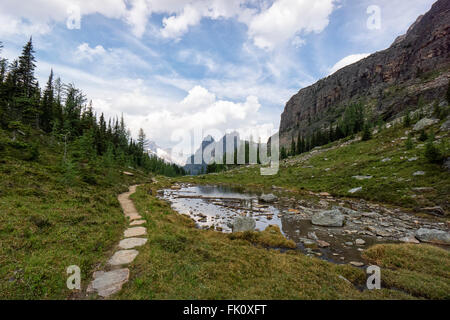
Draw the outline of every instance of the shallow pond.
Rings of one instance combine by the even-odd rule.
[[[159,196],[171,203],[173,209],[181,214],[189,215],[196,223],[199,228],[213,228],[219,232],[231,233],[230,223],[238,216],[252,216],[256,222],[256,229],[261,231],[270,225],[277,225],[286,238],[295,241],[298,245],[298,249],[308,255],[315,256],[337,263],[362,262],[361,253],[363,249],[376,243],[381,243],[378,238],[344,232],[344,228],[319,227],[312,225],[310,220],[298,214],[280,201],[273,204],[265,204],[258,200],[259,193],[240,192],[235,189],[224,186],[213,186],[209,185],[201,186],[186,185],[176,188],[160,190]],[[330,246],[322,247],[317,246],[317,240],[325,241]],[[355,239],[361,239],[365,242],[362,246],[355,243]]]

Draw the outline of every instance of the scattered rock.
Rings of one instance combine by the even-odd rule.
[[[337,227],[341,227],[344,225],[345,217],[341,212],[340,210],[336,209],[328,211],[323,211],[316,214],[312,217],[312,224],[320,226]]]
[[[138,251],[136,250],[118,250],[112,257],[109,261],[108,263],[113,266],[116,266],[128,264],[132,262],[136,257],[138,255]]]
[[[332,196],[327,192],[322,192],[318,194],[321,196],[326,196],[324,197]]]
[[[450,233],[445,231],[433,229],[421,228],[416,232],[415,236],[418,239],[422,242],[432,243],[437,244],[450,245]]]
[[[130,224],[130,226],[136,226],[141,225],[146,223],[146,221],[144,220],[134,220],[136,221],[132,221]]]
[[[350,264],[353,266],[357,267],[361,267],[365,265],[364,263],[360,262],[351,261]]]
[[[437,215],[445,215],[445,212],[442,207],[438,206],[434,206],[436,207],[427,207],[422,209],[422,210],[427,212],[430,213]]]
[[[316,232],[309,232],[308,234],[308,238],[314,240],[318,240],[318,238],[316,234],[314,233]]]
[[[259,197],[260,202],[261,201],[267,203],[272,203],[278,200],[278,199],[275,195],[271,194],[265,194]]]
[[[409,162],[413,162],[418,160],[418,157],[413,157],[408,159]]]
[[[232,232],[239,232],[252,231],[256,228],[256,223],[254,219],[250,217],[238,217],[233,220],[233,221],[231,225]]]
[[[129,176],[134,176],[134,174],[129,172],[124,171],[123,174]]]
[[[348,191],[348,193],[349,193],[353,194],[357,192],[362,191],[363,188],[361,187],[356,187],[358,188],[354,188]]]
[[[119,247],[122,249],[131,249],[135,247],[141,246],[147,243],[147,239],[143,238],[128,238],[121,241],[120,240]]]
[[[398,240],[405,243],[419,244],[421,242],[419,241],[413,236],[405,236],[407,237],[403,237]]]
[[[344,244],[347,246],[353,246],[353,242],[345,242]]]
[[[423,171],[416,171],[418,172],[414,172],[413,175],[414,176],[424,176],[425,174],[425,172]]]
[[[97,292],[99,296],[106,298],[115,293],[121,290],[123,284],[127,282],[129,278],[129,269],[119,269],[108,272],[99,271],[94,273],[94,280],[90,284],[87,289],[87,293],[92,293]]]
[[[331,245],[327,242],[322,240],[318,240],[316,241],[319,247],[324,248],[328,247]]]
[[[441,131],[450,131],[450,119],[448,120],[442,124],[442,126],[440,128]]]
[[[415,188],[411,189],[414,191],[421,192],[433,192],[435,189],[431,187],[417,187],[419,188]]]
[[[446,159],[443,165],[444,167],[445,168],[450,171],[450,157]]]
[[[365,245],[366,242],[362,239],[359,239],[359,238],[355,240],[355,244],[358,245]]]
[[[424,129],[439,122],[439,120],[438,119],[434,119],[424,118],[422,119],[414,125],[413,130],[415,131],[419,131]]]
[[[391,158],[385,158],[380,161],[382,162],[385,163],[383,162],[387,162],[391,161]]]
[[[373,178],[373,176],[353,176],[352,178],[359,180],[368,180]]]

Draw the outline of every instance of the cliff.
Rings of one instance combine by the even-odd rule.
[[[420,97],[426,102],[444,98],[450,77],[450,59],[449,55],[450,41],[449,33],[450,23],[450,0],[439,0],[434,4],[429,12],[418,18],[405,35],[398,37],[388,49],[373,54],[364,59],[346,67],[308,87],[302,89],[289,100],[281,117],[280,128],[280,145],[289,146],[293,137],[297,137],[298,133],[307,134],[318,128],[327,126],[341,116],[346,105],[358,101],[363,101],[373,117],[389,120],[400,114],[406,109],[416,105]]]

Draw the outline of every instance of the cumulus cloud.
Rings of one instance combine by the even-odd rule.
[[[365,58],[371,54],[365,53],[361,54],[353,54],[346,57],[337,62],[334,66],[329,69],[329,74],[332,74],[348,65],[352,64]]]
[[[313,1],[305,0],[279,0],[274,2],[270,8],[263,11],[254,17],[249,24],[249,35],[253,40],[254,44],[258,47],[266,49],[272,49],[276,46],[302,33],[320,32],[329,24],[329,17],[333,10],[334,6],[334,0],[317,0]],[[298,37],[295,42],[300,43]]]

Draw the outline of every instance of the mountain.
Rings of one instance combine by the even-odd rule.
[[[327,77],[308,87],[302,89],[288,101],[281,117],[280,128],[280,145],[289,146],[293,137],[297,137],[299,133],[307,135],[318,129],[327,127],[341,116],[345,107],[354,102],[363,101],[368,115],[371,114],[374,119],[390,120],[403,113],[409,107],[418,105],[420,101],[427,103],[445,95],[450,77],[450,60],[449,56],[450,42],[449,32],[450,24],[450,0],[439,0],[434,4],[429,12],[418,18],[405,35],[398,37],[388,49],[375,53],[360,61],[339,70],[332,75]]]
[[[192,155],[188,158],[184,167],[185,171],[193,175],[196,175],[206,171],[207,165],[213,162],[216,155],[216,147],[220,153],[216,156],[223,160],[223,156],[227,154],[234,155],[234,150],[242,148],[242,152],[246,141],[241,139],[238,132],[232,132],[224,135],[219,141],[215,141],[213,137],[209,136],[204,139],[201,146],[197,150],[194,155]],[[253,142],[248,144],[249,148],[254,148],[255,152],[257,149],[257,143]],[[195,162],[200,162],[201,159],[201,164]],[[240,154],[238,151],[238,157]]]
[[[175,159],[173,159],[171,155],[170,150],[166,150],[157,145],[154,141],[149,141],[147,147],[147,153],[151,156],[155,156],[171,164],[180,164],[178,163],[180,162]]]

